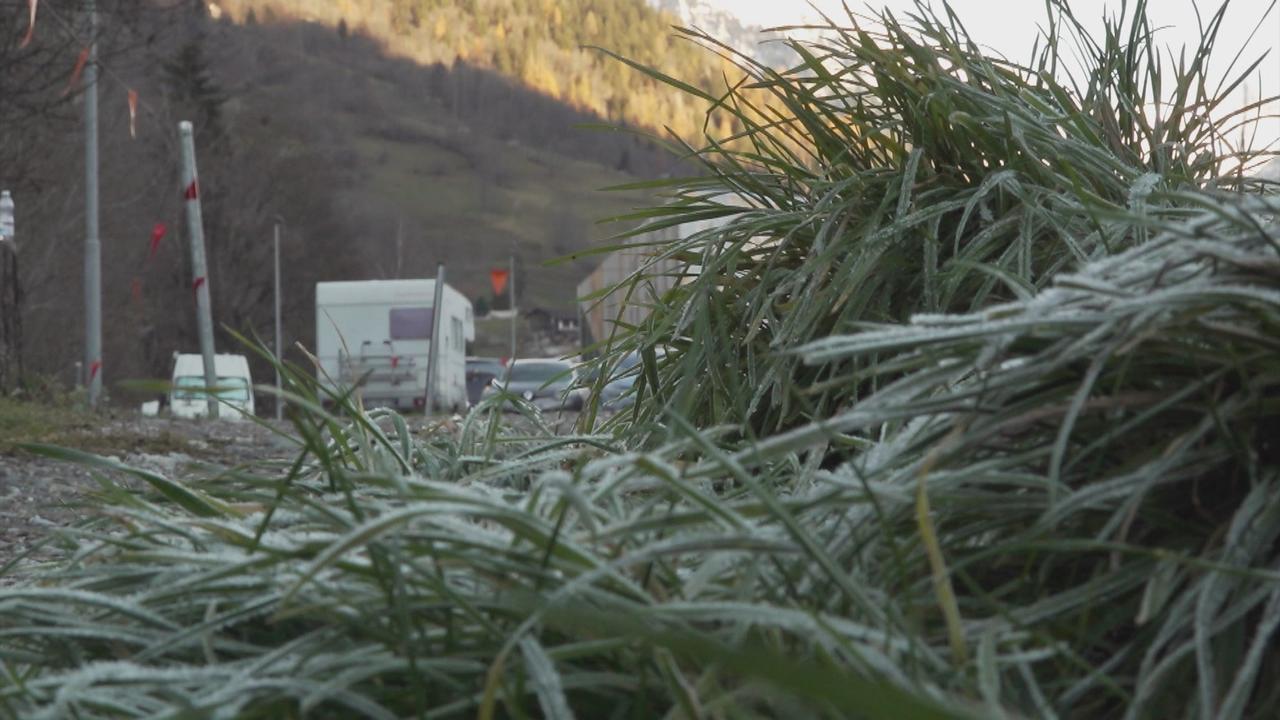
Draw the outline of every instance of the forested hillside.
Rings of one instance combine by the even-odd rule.
[[[674,33],[675,16],[650,8],[643,0],[220,0],[214,13],[224,13],[240,22],[260,22],[291,18],[314,21],[375,39],[391,53],[424,64],[461,62],[496,71],[550,97],[608,119],[647,128],[670,129],[687,139],[699,136],[705,119],[688,96],[631,70],[595,49],[603,48],[706,88],[724,87],[726,71],[734,78],[741,73]]]
[[[585,102],[569,103],[499,71],[469,43],[459,53],[425,40],[418,55],[395,50],[435,29],[424,20],[456,14],[443,38],[492,19],[493,4],[441,5],[430,11],[383,3],[363,14],[351,2],[265,3],[240,8],[185,1],[160,12],[147,0],[103,0],[101,16],[101,178],[105,367],[108,380],[164,376],[171,352],[194,348],[193,311],[178,174],[176,122],[190,118],[196,126],[215,324],[271,336],[272,226],[283,220],[285,343],[309,345],[314,330],[313,291],[316,280],[428,276],[442,260],[448,264],[450,282],[475,299],[488,295],[488,269],[516,259],[521,306],[571,312],[577,281],[591,269],[591,260],[551,266],[547,262],[595,244],[620,229],[595,223],[646,202],[639,194],[600,192],[605,187],[678,172],[674,157],[637,133],[583,128],[610,120]],[[45,0],[32,46],[19,48],[27,18],[11,11],[0,15],[0,88],[25,104],[0,108],[6,136],[0,151],[0,185],[13,191],[18,203],[26,366],[31,377],[53,376],[67,383],[83,351],[83,79],[70,76],[87,35],[79,1]],[[572,46],[585,30],[566,29],[525,48],[513,40],[502,47],[519,56],[520,72],[577,61],[583,69],[576,84],[617,107],[643,106],[645,80],[613,60]],[[578,18],[568,3],[553,3],[550,26],[596,23],[602,45],[617,21],[602,4]],[[545,6],[516,4],[503,25],[511,38],[537,36],[521,32]],[[625,6],[654,28],[651,45],[666,43],[671,31],[637,0]],[[332,12],[332,23],[308,21],[301,7]],[[700,117],[691,105],[683,111],[666,108],[671,122]],[[131,124],[126,100],[130,90],[138,94],[137,114]],[[629,78],[621,90],[604,91],[606,78]],[[153,250],[150,239],[158,223],[168,230]],[[426,62],[429,51],[449,62]]]

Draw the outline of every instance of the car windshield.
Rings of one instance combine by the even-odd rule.
[[[217,377],[218,397],[229,402],[245,403],[249,398],[249,384],[243,377]],[[198,376],[181,376],[175,379],[174,399],[181,400],[204,399],[204,394],[199,391],[206,387],[205,378]]]
[[[563,375],[562,381],[569,381],[568,371],[570,367],[567,363],[548,361],[546,362],[518,362],[513,365],[509,374],[509,380],[513,382],[546,383]]]

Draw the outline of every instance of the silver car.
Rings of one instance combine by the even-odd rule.
[[[581,410],[584,404],[583,391],[575,387],[576,377],[573,364],[563,360],[547,358],[543,359],[520,359],[509,364],[502,375],[493,379],[483,392],[484,397],[489,397],[504,390],[510,394],[518,396],[541,410]]]
[[[599,397],[601,408],[608,411],[620,411],[631,407],[636,400],[635,385],[643,371],[641,354],[629,351],[612,370],[606,384],[601,388]],[[665,358],[666,352],[664,348],[655,348],[655,356],[659,363]]]

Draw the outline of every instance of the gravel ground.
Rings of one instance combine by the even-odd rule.
[[[202,465],[232,466],[251,461],[289,456],[292,450],[271,431],[253,423],[237,422],[195,422],[153,418],[110,420],[103,425],[100,432],[118,450],[98,453],[175,479],[197,472]],[[0,455],[0,567],[47,536],[49,528],[72,524],[88,514],[83,505],[86,494],[98,487],[89,470],[79,465],[20,452]]]
[[[106,421],[97,433],[98,444],[111,450],[96,448],[91,451],[176,479],[194,476],[208,477],[210,465],[227,467],[265,460],[293,458],[294,447],[267,428],[248,422],[208,422],[136,417]],[[68,526],[92,514],[84,505],[86,494],[98,488],[90,470],[74,463],[50,459],[19,451],[0,455],[0,567],[43,540],[52,528]],[[559,434],[573,433],[577,413],[547,414],[546,421]],[[421,418],[411,418],[410,427],[418,431],[428,423]],[[509,413],[506,420],[518,426],[522,421]],[[37,549],[30,557],[38,560],[45,554]],[[456,428],[456,424],[445,421],[444,428]]]

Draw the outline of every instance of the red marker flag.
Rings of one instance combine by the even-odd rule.
[[[198,189],[198,181],[193,179],[191,183],[184,189],[184,200],[193,200],[199,198]]]
[[[203,276],[196,278],[193,282],[193,294],[198,293],[199,289],[205,284],[206,278]]]
[[[161,241],[167,233],[167,227],[165,223],[161,222],[157,222],[153,227],[151,235],[149,254],[148,261],[152,260],[156,254]]]
[[[103,363],[99,360],[93,360],[90,365],[90,371],[89,382],[92,383],[101,369]]]
[[[29,25],[26,33],[20,43],[19,48],[25,48],[32,41],[35,28],[38,0],[28,0],[29,12]]]
[[[89,48],[85,47],[80,52],[67,85],[62,94],[64,96],[70,93],[79,81],[89,57]]]
[[[136,120],[138,96],[137,90],[129,89],[127,93],[128,102],[130,135],[131,139],[136,139]]]
[[[506,286],[510,272],[506,270],[493,269],[490,273],[491,282],[495,295],[500,295]]]

